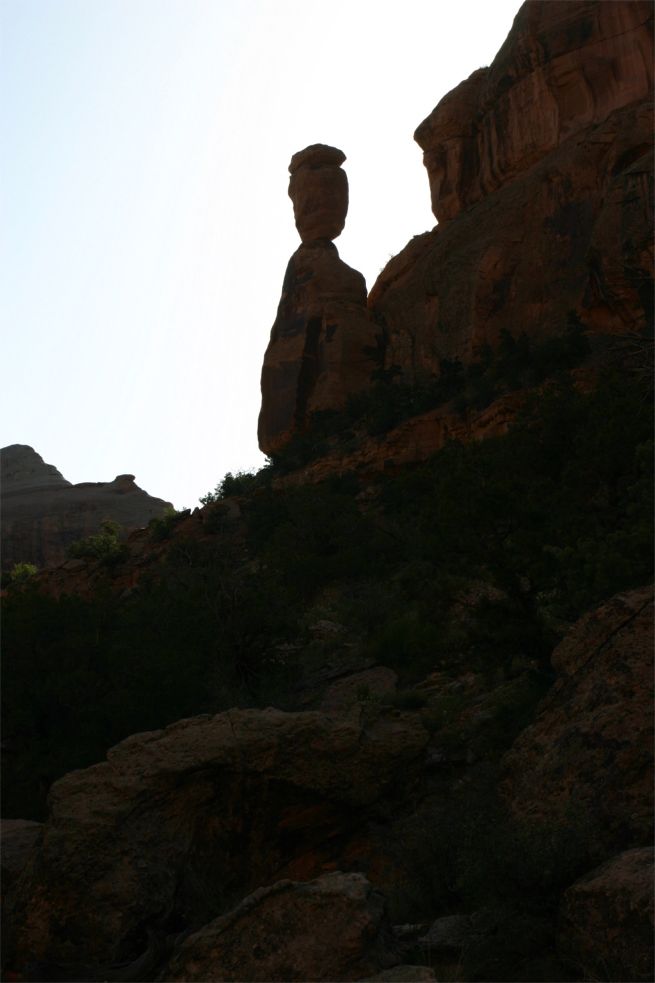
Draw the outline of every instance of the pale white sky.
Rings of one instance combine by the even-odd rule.
[[[346,154],[351,204],[345,230],[336,243],[343,260],[363,273],[370,289],[381,267],[413,236],[433,227],[428,182],[412,132],[448,90],[493,58],[509,31],[520,0],[320,0],[0,0],[1,280],[2,365],[0,444],[29,443],[71,481],[110,481],[119,473],[135,473],[138,485],[180,507],[192,507],[226,473],[263,465],[256,438],[260,371],[288,260],[299,244],[287,191],[289,159],[294,152],[316,141],[340,147]]]

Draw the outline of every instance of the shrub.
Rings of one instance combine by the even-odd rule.
[[[156,517],[150,520],[147,527],[149,532],[150,538],[154,541],[161,541],[169,539],[176,525],[190,515],[190,509],[186,509],[178,512],[172,506],[166,510],[162,516]]]
[[[9,582],[13,585],[22,586],[28,583],[35,577],[38,572],[38,568],[34,564],[27,562],[19,562],[14,565],[9,575]]]
[[[121,527],[115,521],[106,520],[102,523],[101,532],[75,542],[69,547],[68,554],[71,558],[88,558],[95,559],[107,566],[112,566],[124,559],[127,554],[127,547],[120,540]]]

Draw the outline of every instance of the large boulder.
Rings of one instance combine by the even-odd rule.
[[[252,890],[281,878],[310,879],[336,867],[345,855],[351,866],[358,864],[358,840],[368,807],[400,793],[417,775],[428,736],[416,715],[385,712],[366,725],[358,707],[344,717],[313,712],[287,713],[276,710],[239,710],[181,721],[162,731],[135,735],[113,748],[103,763],[67,775],[52,787],[41,847],[20,879],[9,907],[10,932],[4,946],[11,968],[19,970],[31,962],[82,967],[128,963],[144,951],[149,931],[170,932],[197,928],[229,909]]]
[[[191,983],[195,981],[318,981],[357,980],[395,962],[390,949],[391,933],[384,920],[384,899],[361,874],[335,872],[306,883],[285,880],[257,890],[232,911],[216,919],[185,940],[159,979],[168,983]]]
[[[543,702],[535,722],[522,733],[504,759],[504,794],[514,814],[523,821],[553,828],[566,824],[580,824],[586,829],[590,847],[605,858],[623,847],[651,842],[652,832],[653,800],[653,678],[652,667],[653,639],[653,587],[649,587],[616,596],[605,604],[584,616],[554,651],[551,661],[559,676]]]
[[[446,96],[418,129],[415,137],[423,149],[438,227],[414,239],[384,268],[371,292],[368,304],[386,333],[385,368],[398,368],[409,383],[439,373],[444,359],[474,360],[485,345],[496,346],[503,332],[541,339],[564,335],[570,323],[581,323],[589,333],[634,334],[647,326],[651,312],[653,253],[652,226],[652,87],[652,5],[645,2],[531,0],[523,5],[505,42],[490,67],[479,70]]]
[[[341,150],[325,145],[319,144],[308,147],[294,155],[289,166],[290,175],[289,194],[293,204],[296,226],[303,243],[324,239],[332,240],[340,235],[344,227],[348,208],[348,185],[347,176],[340,166],[345,160],[345,155]]]
[[[2,465],[2,570],[10,570],[16,562],[30,562],[40,568],[61,563],[66,559],[68,547],[75,541],[98,532],[104,520],[114,521],[126,532],[146,525],[152,518],[160,516],[172,507],[170,503],[151,496],[135,484],[134,476],[130,474],[119,475],[112,482],[89,482],[70,484],[53,465],[47,464],[30,446],[17,444],[3,448],[0,454]]]
[[[652,846],[625,851],[578,880],[566,891],[560,908],[557,943],[563,957],[588,979],[652,981],[655,976],[653,958],[654,911],[653,896],[654,872]]]

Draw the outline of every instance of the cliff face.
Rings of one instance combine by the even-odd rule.
[[[62,562],[71,543],[98,531],[103,521],[110,518],[128,531],[144,525],[152,518],[162,514],[171,504],[149,495],[137,486],[132,475],[119,475],[111,482],[70,484],[54,466],[48,464],[28,445],[11,445],[1,450],[2,472],[2,568],[9,571],[16,562],[31,562],[39,567],[50,566]]]
[[[481,69],[446,96],[415,132],[429,176],[433,210],[440,223],[433,231],[415,238],[385,268],[370,294],[369,305],[386,334],[385,366],[398,366],[407,382],[439,372],[443,358],[469,360],[486,344],[494,346],[503,330],[542,338],[563,333],[573,313],[589,332],[614,333],[637,332],[645,327],[650,311],[652,254],[652,5],[617,2],[562,3],[530,0],[520,9],[508,38],[489,68]]]

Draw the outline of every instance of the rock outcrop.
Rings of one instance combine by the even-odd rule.
[[[652,664],[653,642],[653,591],[650,587],[619,595],[581,619],[553,652],[552,663],[559,676],[543,703],[536,721],[522,733],[505,759],[506,776],[503,790],[513,812],[522,820],[553,828],[566,823],[581,824],[592,850],[603,859],[627,844],[636,846],[651,842],[653,810],[653,683]]]
[[[577,881],[566,891],[560,908],[557,943],[562,956],[588,979],[631,980],[646,983],[654,979],[653,944],[654,919],[653,888],[654,880],[653,847],[644,847],[623,852]]]
[[[45,463],[39,454],[27,445],[9,445],[0,452],[2,467],[2,570],[9,570],[17,562],[30,562],[39,567],[52,566],[65,560],[68,547],[76,540],[98,532],[104,520],[113,520],[127,532],[147,524],[149,520],[164,513],[172,504],[149,495],[135,484],[134,475],[119,475],[111,482],[70,484],[54,466]]]
[[[133,736],[110,750],[106,762],[69,774],[52,786],[41,849],[17,886],[8,917],[14,930],[9,963],[19,970],[31,961],[80,967],[118,963],[139,957],[149,929],[176,931],[199,928],[260,886],[287,878],[307,880],[337,868],[337,859],[349,857],[350,870],[356,862],[358,833],[368,808],[413,781],[429,736],[415,715],[391,711],[366,726],[357,707],[350,714],[337,716],[316,712],[286,713],[276,710],[238,710],[180,721],[165,730]]]
[[[214,920],[198,932],[187,938],[160,978],[167,983],[203,981],[304,981],[358,980],[394,963],[394,959],[389,950],[390,930],[385,931],[384,899],[361,875],[336,872],[305,883],[282,881],[258,890],[248,897],[233,911]]]
[[[322,145],[314,145],[292,157],[289,193],[293,200],[297,227],[303,243],[291,258],[286,271],[280,303],[263,364],[261,384],[262,402],[258,431],[260,447],[265,454],[276,455],[296,436],[304,431],[314,413],[342,408],[349,396],[368,385],[375,366],[377,338],[375,327],[368,314],[366,286],[363,276],[342,261],[332,241],[343,230],[348,204],[347,178],[339,165],[346,158],[340,150]]]
[[[530,0],[521,7],[508,38],[489,68],[480,69],[443,99],[416,132],[429,175],[433,209],[440,223],[432,232],[416,237],[385,267],[370,294],[369,305],[385,329],[385,367],[400,369],[406,382],[439,374],[443,359],[472,360],[484,345],[496,346],[502,331],[543,338],[563,334],[572,315],[590,332],[630,333],[642,330],[652,314],[652,236],[652,5],[640,2],[557,2]]]

